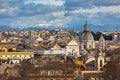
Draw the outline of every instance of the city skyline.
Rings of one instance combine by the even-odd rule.
[[[119,24],[120,18],[120,1],[118,0],[99,0],[95,1],[91,0],[43,0],[45,1],[41,0],[0,0],[1,5],[0,6],[0,28],[4,25],[9,26],[15,28],[19,28],[36,27],[40,27],[59,28],[64,28],[71,29],[69,28],[76,29],[78,26],[82,31],[83,25],[84,25],[86,20],[88,21],[88,24],[91,30],[103,30],[112,31],[110,30],[116,31],[120,31],[120,27],[119,29],[120,23]]]

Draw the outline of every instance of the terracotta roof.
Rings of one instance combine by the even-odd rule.
[[[0,46],[4,47],[13,46],[17,46],[19,44],[15,43],[0,43]]]
[[[0,52],[0,55],[33,55],[35,53],[33,52]]]

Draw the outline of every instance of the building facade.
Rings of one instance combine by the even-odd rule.
[[[66,48],[66,54],[64,55],[71,56],[76,56],[80,55],[80,45],[78,41],[77,40],[73,38],[67,45]]]

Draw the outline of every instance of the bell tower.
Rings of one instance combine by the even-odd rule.
[[[104,54],[101,50],[100,48],[97,52],[95,59],[96,57],[96,63],[95,63],[97,71],[98,70],[100,70],[103,66],[104,68],[105,63],[105,59]]]
[[[103,48],[101,49],[105,48],[105,40],[102,34],[101,35],[99,39],[99,47]]]

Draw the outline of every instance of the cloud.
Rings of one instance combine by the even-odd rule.
[[[43,23],[39,23],[41,24],[36,24],[36,26],[43,27],[47,27],[51,25],[52,24]]]
[[[50,3],[43,4],[47,1],[43,0],[45,1],[35,0],[31,0],[31,3],[29,0],[28,1],[22,0],[4,0],[6,1],[2,0],[1,2],[2,4],[0,6],[0,15],[1,17],[4,16],[3,18],[10,17],[16,17],[27,16],[31,16],[43,14],[48,14],[57,10],[58,11],[59,11],[63,8],[59,5],[59,6],[56,4],[60,3],[62,5],[63,4],[61,0],[57,0],[55,4],[55,0],[51,1],[53,0],[48,0],[53,2],[51,2],[51,5],[45,5]],[[39,4],[35,4],[38,2],[41,2]],[[27,2],[29,1],[29,2],[30,3],[25,3]],[[52,5],[53,4],[55,5]]]
[[[50,14],[52,18],[64,18],[64,16],[65,12],[63,11],[56,11]]]
[[[84,21],[88,20],[89,24],[93,24],[97,25],[102,24],[110,25],[117,24],[119,25],[120,17],[120,0],[0,0],[1,5],[0,6],[0,24],[7,25],[14,27],[26,27],[41,26],[44,24],[50,24],[47,26],[71,27],[82,25],[84,25],[85,22]]]
[[[44,14],[44,15],[45,16],[41,15],[30,16],[32,17],[28,16],[24,17],[26,16],[22,17],[16,18],[18,17],[16,17],[12,19],[11,18],[0,20],[0,23],[3,22],[7,22],[8,25],[14,27],[18,27],[22,28],[29,27],[36,27],[34,26],[38,27],[51,26],[60,26],[60,27],[64,26],[67,22],[68,21],[70,20],[70,18],[68,19],[68,17],[64,18],[54,18],[54,20],[51,16],[50,18],[51,15]],[[3,23],[5,24],[7,23]]]
[[[92,5],[92,3],[91,5],[92,0],[86,0],[88,1],[82,0],[66,0],[65,5],[65,9],[68,10],[72,10],[80,8],[78,7],[88,8]]]
[[[120,0],[94,0],[93,3],[93,5],[100,6],[109,6],[120,5]]]
[[[53,5],[60,6],[64,5],[64,0],[27,0],[25,3],[29,4],[30,3],[40,4],[47,5]]]
[[[111,6],[107,7],[95,7],[88,9],[87,9],[79,8],[81,9],[70,11],[75,14],[78,13],[84,14],[85,13],[93,14],[102,13],[114,13],[112,14],[116,13],[120,13],[120,6]]]
[[[0,13],[2,13],[6,12],[6,9],[0,9]]]
[[[86,8],[91,8],[93,6],[109,6],[120,5],[120,0],[86,0],[88,1],[84,0],[65,0],[65,6],[69,8],[75,8],[79,7]]]
[[[89,23],[90,21],[90,24],[97,24],[95,25],[103,24],[108,25],[109,24],[113,25],[113,22],[115,24],[119,24],[120,16],[120,6],[119,5],[117,6],[97,6],[90,8],[85,8],[87,9],[83,8],[75,9],[76,10],[67,11],[65,14],[65,16],[73,16],[73,19],[71,23],[74,24],[79,24],[77,25],[81,24],[78,22],[81,21],[83,22],[80,23],[84,24],[84,22],[83,21],[88,20]]]

